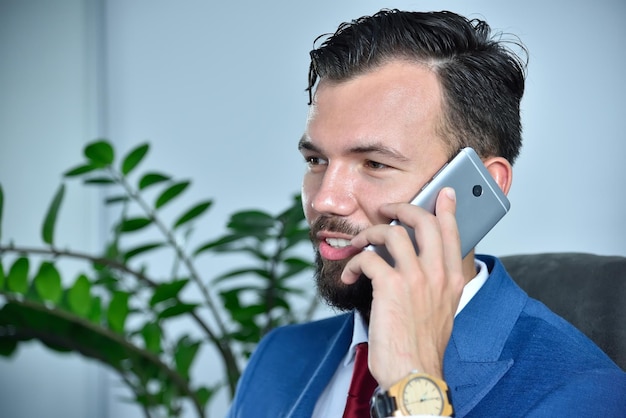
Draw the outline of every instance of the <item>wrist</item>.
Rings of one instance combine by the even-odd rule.
[[[390,365],[385,369],[385,373],[381,376],[375,375],[381,389],[385,391],[389,389],[393,385],[397,383],[411,373],[420,373],[428,375],[438,379],[443,380],[443,375],[441,363],[437,360],[433,360],[428,362],[417,360],[412,361],[408,360],[398,364]]]

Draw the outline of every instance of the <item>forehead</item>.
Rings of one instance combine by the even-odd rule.
[[[442,147],[444,144],[438,129],[442,119],[442,96],[440,84],[434,71],[422,64],[400,60],[387,63],[371,71],[344,81],[337,81],[322,80],[319,84],[309,111],[305,139],[319,147],[330,145],[354,148],[366,143],[376,143],[388,146],[408,154],[428,146]]]

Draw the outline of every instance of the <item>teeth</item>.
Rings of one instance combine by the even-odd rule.
[[[331,246],[335,248],[343,248],[351,245],[351,241],[346,239],[332,238],[327,238],[325,241]]]

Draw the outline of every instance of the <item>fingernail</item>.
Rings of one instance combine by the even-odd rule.
[[[456,199],[455,191],[453,188],[449,187],[448,186],[445,190],[446,195],[450,200],[455,201]]]

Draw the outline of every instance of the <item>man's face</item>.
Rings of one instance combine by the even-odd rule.
[[[341,282],[340,275],[346,263],[358,250],[349,245],[350,239],[360,231],[372,225],[390,222],[378,212],[381,205],[394,202],[408,202],[448,159],[448,152],[436,128],[440,124],[442,112],[442,95],[439,83],[434,73],[423,65],[398,60],[347,81],[337,82],[321,80],[309,112],[306,130],[300,143],[300,150],[307,163],[302,190],[304,211],[311,230],[311,236],[316,252],[318,286],[321,294],[333,306],[343,309],[357,308],[362,312],[368,312],[371,305],[371,285],[369,279],[361,278],[355,285],[347,286]]]

